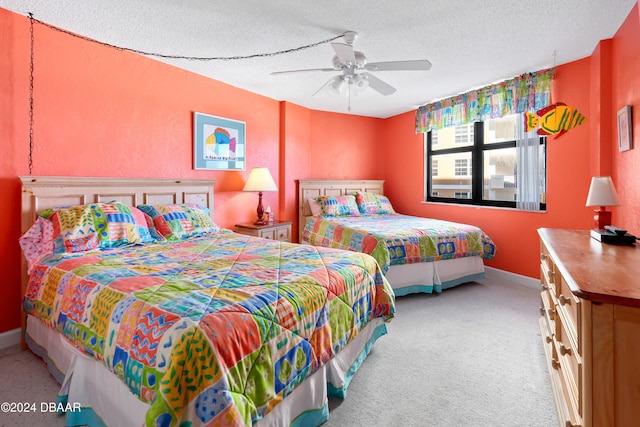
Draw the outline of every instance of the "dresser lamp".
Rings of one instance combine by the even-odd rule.
[[[598,206],[599,208],[594,211],[594,228],[601,231],[606,226],[611,225],[611,212],[606,210],[606,206],[617,206],[621,204],[610,176],[598,176],[592,178],[591,184],[586,202],[586,206]]]
[[[268,219],[263,218],[264,212],[262,201],[263,192],[270,191],[278,191],[277,187],[267,167],[253,167],[243,189],[246,192],[258,192],[259,198],[257,210],[257,219],[254,223],[254,225],[264,225],[268,223]]]

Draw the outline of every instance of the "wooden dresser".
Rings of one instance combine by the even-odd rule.
[[[640,426],[640,248],[636,245],[621,246],[601,243],[591,238],[588,231],[552,229],[539,229],[541,256],[541,310],[540,327],[561,426],[610,427]]]

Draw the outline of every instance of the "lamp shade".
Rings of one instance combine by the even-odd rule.
[[[610,176],[598,176],[592,178],[591,184],[586,202],[586,206],[617,206],[621,204]]]
[[[253,167],[242,191],[252,192],[279,191],[267,167]]]

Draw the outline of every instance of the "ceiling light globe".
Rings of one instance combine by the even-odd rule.
[[[354,51],[355,59],[355,64],[357,68],[363,68],[367,63],[367,59],[365,55],[361,52],[357,51]]]

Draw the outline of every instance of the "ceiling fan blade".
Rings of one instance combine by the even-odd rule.
[[[307,69],[293,70],[279,71],[269,73],[272,75],[286,74],[293,73],[314,72],[318,72],[318,71],[322,72],[333,71],[341,71],[334,68],[317,68],[313,69]]]
[[[385,96],[393,94],[396,90],[395,88],[378,78],[367,72],[359,73],[366,77],[368,81],[369,87],[370,87]]]
[[[329,91],[332,86],[333,83],[340,79],[342,79],[342,75],[338,75],[336,76],[335,76],[330,79],[314,93],[313,93],[312,97],[316,96],[317,95],[321,95]]]
[[[332,46],[340,62],[343,63],[355,64],[356,60],[354,50],[352,46],[347,44],[339,43],[331,43],[331,47]]]
[[[408,60],[406,61],[396,61],[382,62],[368,63],[363,67],[367,70],[372,71],[399,71],[406,70],[411,71],[430,70],[432,64],[427,60]]]

